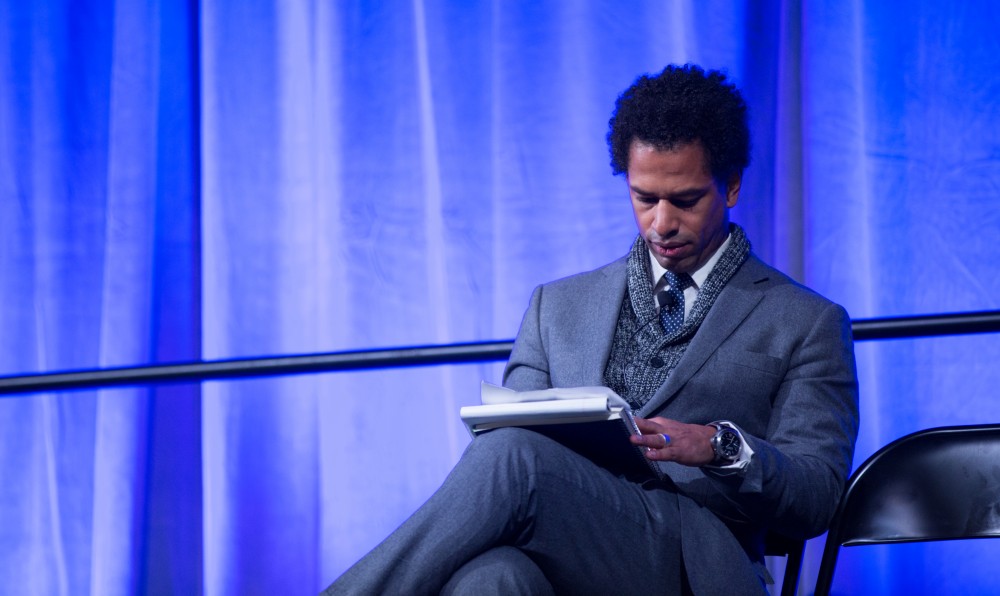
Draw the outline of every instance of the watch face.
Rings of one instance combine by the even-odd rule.
[[[736,432],[730,429],[724,429],[719,433],[718,448],[718,453],[726,459],[731,460],[737,459],[740,453],[741,447],[739,436]]]

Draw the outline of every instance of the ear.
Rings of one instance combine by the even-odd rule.
[[[726,187],[726,203],[728,208],[732,208],[736,205],[741,187],[742,175],[741,173],[735,173],[730,177]]]

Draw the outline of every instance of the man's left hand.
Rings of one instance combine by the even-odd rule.
[[[673,461],[690,466],[701,466],[709,464],[716,458],[710,442],[716,431],[715,427],[705,425],[688,424],[660,417],[645,419],[636,417],[635,421],[642,435],[629,437],[632,443],[646,448],[645,454],[648,459],[658,461]]]

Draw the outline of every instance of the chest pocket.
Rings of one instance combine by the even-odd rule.
[[[724,347],[717,350],[716,357],[720,364],[726,364],[749,368],[759,372],[775,376],[783,376],[783,361],[779,358],[762,353],[749,351],[736,348],[726,348]]]
[[[684,389],[692,394],[696,401],[713,405],[716,418],[738,420],[745,425],[761,423],[762,427],[758,429],[746,429],[753,433],[763,433],[766,429],[766,421],[784,374],[784,362],[780,359],[766,354],[737,349],[721,348],[689,381]]]

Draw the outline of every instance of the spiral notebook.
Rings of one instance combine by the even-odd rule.
[[[636,426],[632,412],[626,401],[608,387],[591,387],[557,388],[533,391],[519,392],[483,382],[481,396],[483,405],[461,407],[460,416],[473,437],[497,428],[506,427],[522,427],[545,435],[577,452],[612,472],[637,480],[653,477],[662,479],[662,473],[656,464],[645,457],[641,448],[631,444],[627,438],[633,434],[641,434]]]

